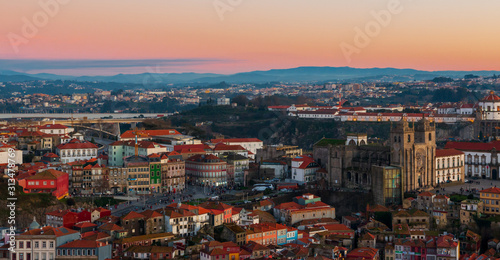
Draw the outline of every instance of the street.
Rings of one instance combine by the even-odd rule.
[[[142,196],[132,196],[136,200],[131,200],[127,202],[124,202],[117,206],[117,208],[112,207],[112,215],[117,216],[121,216],[126,214],[132,211],[141,211],[149,209],[153,210],[158,209],[175,202],[184,202],[202,198],[209,198],[214,195],[208,195],[208,190],[198,186],[186,185],[186,189],[181,193],[172,194],[165,196],[163,194],[159,194]],[[230,193],[236,192],[238,191],[227,191]]]
[[[476,197],[482,189],[486,189],[492,187],[500,187],[500,180],[496,180],[480,179],[474,180],[469,178],[465,178],[472,180],[472,183],[465,183],[458,185],[449,184],[445,185],[441,188],[434,189],[432,192],[438,194],[445,194],[445,195],[454,193],[467,195],[471,193],[472,190]]]

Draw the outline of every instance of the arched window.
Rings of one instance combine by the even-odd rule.
[[[429,137],[429,141],[432,141],[432,133],[429,133],[428,135]]]
[[[407,142],[411,142],[411,136],[412,135],[408,134],[408,138]]]

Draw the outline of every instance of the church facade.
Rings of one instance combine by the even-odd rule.
[[[477,110],[476,111],[476,119],[474,123],[475,137],[480,139],[484,138],[489,139],[495,139],[500,137],[500,98],[491,90],[490,94],[479,101]]]
[[[371,190],[375,193],[385,194],[389,189],[400,190],[401,197],[404,192],[428,188],[436,186],[435,165],[436,148],[435,137],[435,124],[425,119],[414,123],[408,122],[405,117],[391,127],[390,138],[385,145],[378,145],[368,144],[366,135],[352,134],[347,136],[346,140],[322,139],[314,145],[313,156],[326,171],[318,174],[317,178],[325,181],[329,187],[343,187],[347,188]]]
[[[411,123],[403,119],[400,123],[392,127],[390,135],[391,159],[391,165],[401,167],[403,176],[403,188],[404,192],[427,188],[436,186],[435,165],[436,148],[435,137],[435,124],[425,119],[415,123]]]

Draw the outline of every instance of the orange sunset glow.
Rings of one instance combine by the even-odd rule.
[[[488,0],[471,1],[459,0],[432,1],[428,0],[413,1],[409,0],[356,0],[352,1],[326,0],[305,1],[301,0],[215,0],[106,0],[66,0],[62,1],[0,0],[2,11],[0,18],[0,59],[11,60],[119,60],[186,59],[192,61],[182,64],[162,65],[156,68],[154,62],[150,65],[158,72],[192,72],[234,73],[244,71],[307,66],[346,66],[362,68],[379,67],[411,68],[425,70],[500,70],[500,36],[498,32],[500,1]],[[141,73],[146,70],[143,66],[120,68],[87,68],[76,71],[71,68],[34,68],[26,72],[56,72],[62,74],[92,74]],[[356,27],[365,32],[367,24],[377,22],[379,27],[368,39],[369,43],[362,47],[356,46]],[[386,11],[390,14],[385,25],[379,23],[373,14]],[[348,57],[341,47],[343,43],[356,49]],[[37,30],[26,35],[27,22]],[[388,7],[397,4],[398,13],[390,13]]]

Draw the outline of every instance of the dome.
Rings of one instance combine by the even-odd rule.
[[[39,229],[41,227],[39,223],[36,221],[35,217],[33,217],[33,221],[29,226],[29,230]]]
[[[489,95],[485,97],[482,101],[500,101],[500,97],[499,97],[493,93],[495,92],[493,91],[491,91]]]

